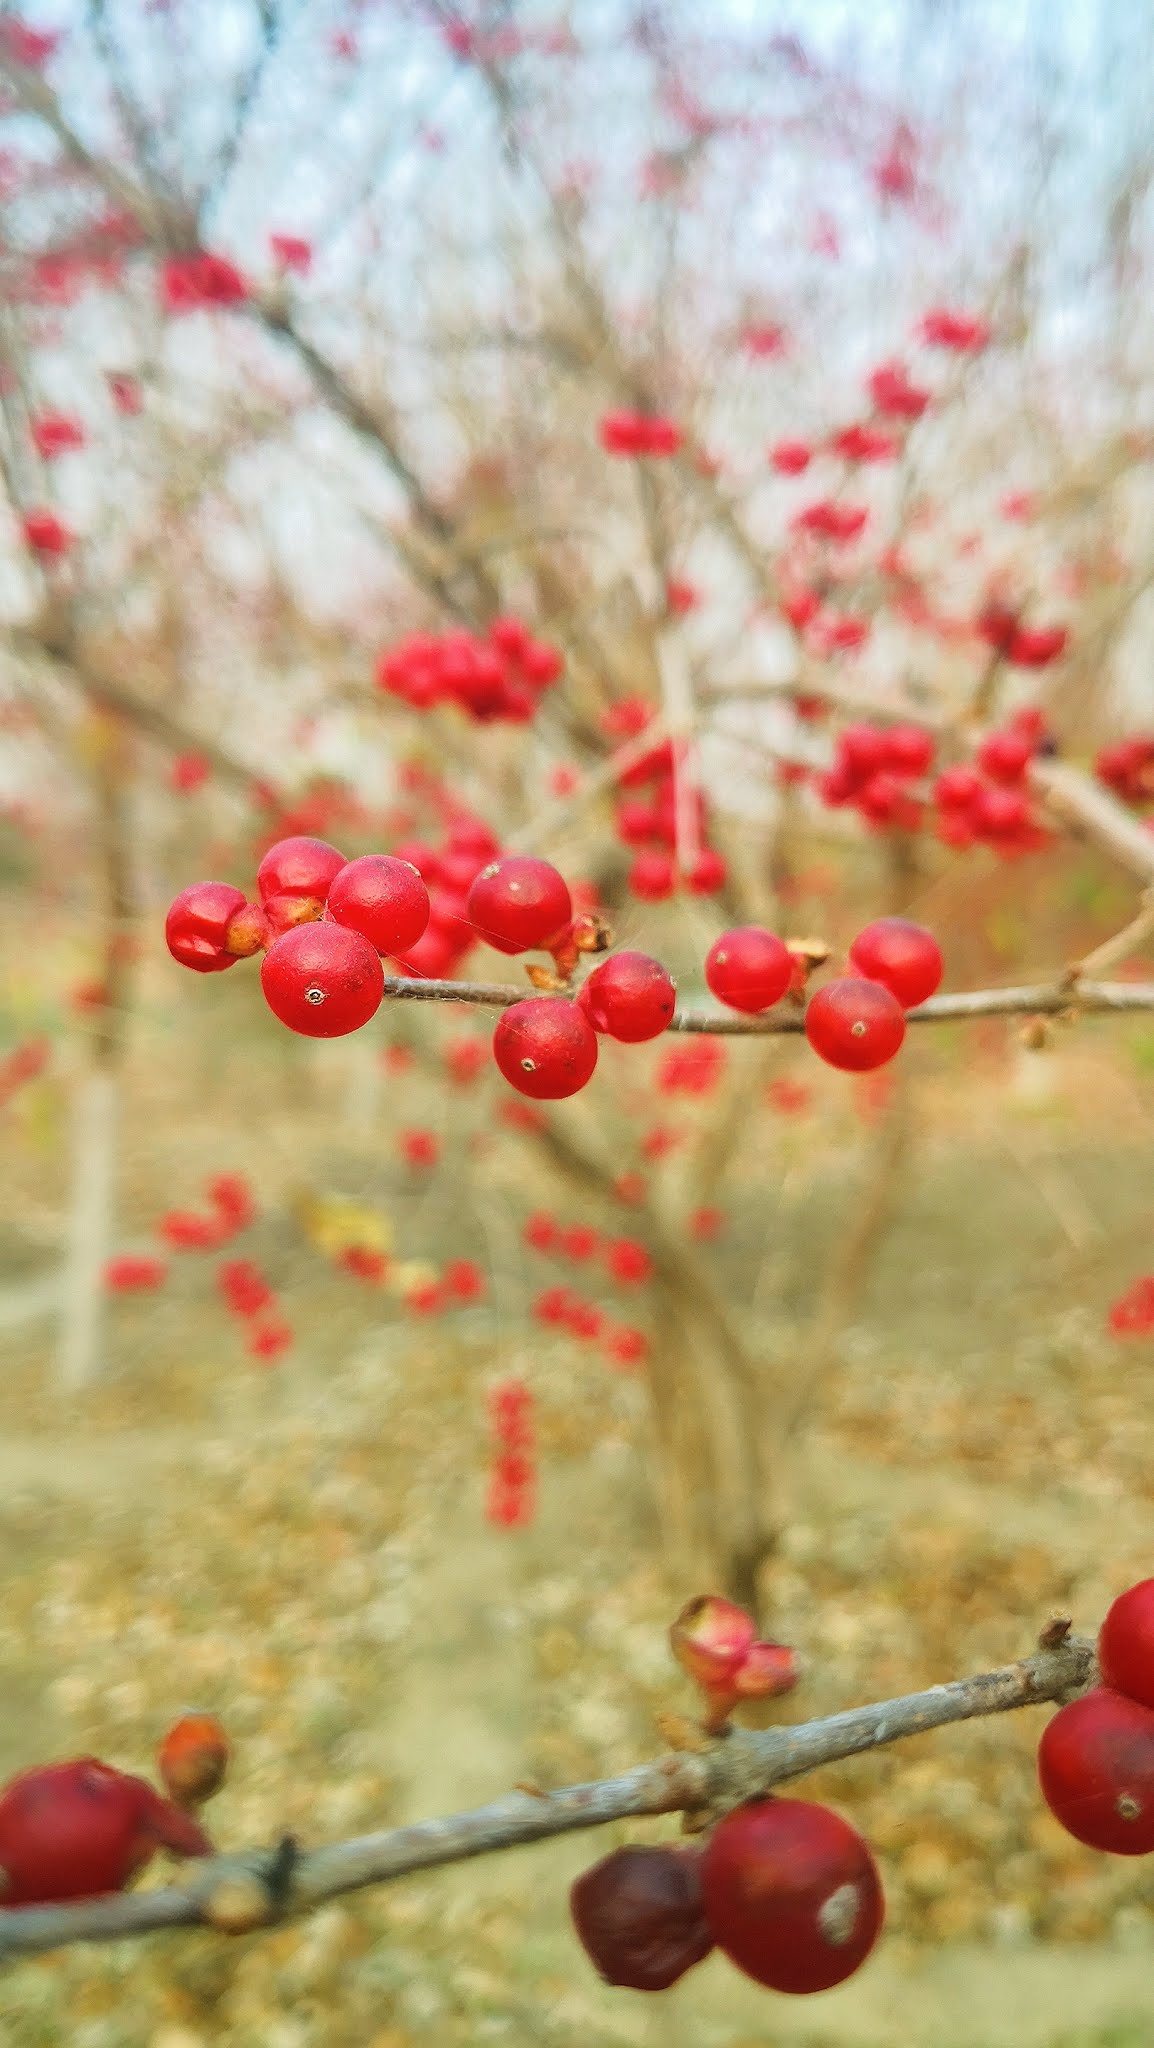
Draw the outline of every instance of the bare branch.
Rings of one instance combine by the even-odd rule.
[[[1008,1666],[811,1722],[754,1732],[735,1729],[700,1752],[669,1754],[610,1779],[537,1794],[515,1793],[478,1809],[367,1835],[286,1859],[285,1847],[211,1859],[181,1886],[59,1907],[27,1907],[0,1911],[0,1959],[40,1953],[77,1941],[97,1942],[134,1937],[161,1929],[201,1924],[251,1927],[298,1915],[342,1895],[424,1870],[637,1816],[684,1812],[701,1817],[717,1814],[820,1767],[944,1725],[1076,1696],[1094,1682],[1096,1667],[1092,1642],[1069,1635],[1067,1623],[1051,1623],[1036,1653]],[[241,1923],[224,1911],[230,1889],[250,1897],[254,1909]]]

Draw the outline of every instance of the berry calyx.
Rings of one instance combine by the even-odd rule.
[[[743,1609],[721,1596],[699,1596],[685,1606],[670,1629],[670,1643],[675,1658],[704,1694],[708,1709],[706,1726],[713,1731],[721,1729],[735,1706],[744,1699],[773,1697],[793,1688],[799,1674],[794,1653],[788,1646],[757,1641],[755,1623]]]
[[[229,932],[233,920],[248,909],[243,893],[227,884],[210,881],[190,885],[175,898],[167,914],[165,936],[169,952],[180,964],[202,973],[219,972],[233,965],[239,954],[229,948]]]
[[[784,995],[790,983],[794,963],[788,950],[780,938],[761,927],[745,926],[725,932],[712,946],[705,960],[705,979],[712,993],[728,1006],[749,1015],[770,1008]]]
[[[342,926],[362,934],[382,957],[406,953],[423,936],[430,919],[429,893],[419,872],[409,861],[386,855],[366,855],[346,863],[331,882],[327,902],[328,916]]]
[[[942,955],[933,935],[923,927],[901,917],[886,917],[871,923],[854,939],[849,956],[849,964],[856,974],[885,986],[905,1010],[926,1001],[939,987],[943,971]]]
[[[90,1756],[26,1771],[11,1781],[0,1796],[0,1865],[6,1880],[1,1905],[6,1908],[79,1900],[121,1890],[162,1847],[185,1857],[211,1854],[212,1843],[193,1819],[164,1799],[143,1778],[127,1775]]]
[[[1106,1685],[1149,1708],[1154,1708],[1154,1579],[1147,1579],[1124,1591],[1112,1604],[1103,1622],[1098,1639],[1098,1656],[1102,1679]]]
[[[704,1914],[700,1880],[701,1852],[693,1848],[656,1845],[630,1845],[614,1851],[580,1876],[570,1890],[570,1909],[576,1933],[605,1983],[650,1992],[664,1991],[709,1954],[715,1943]]]
[[[1154,1851],[1154,1711],[1103,1685],[1062,1707],[1044,1729],[1038,1749],[1038,1774],[1044,1800],[1065,1829],[1082,1843],[1104,1852],[1136,1856]]]
[[[640,952],[626,950],[611,956],[592,971],[578,993],[577,1001],[594,1029],[622,1042],[635,1043],[651,1040],[666,1030],[674,1014],[676,1002],[675,985],[662,963]]]
[[[847,977],[827,984],[815,993],[805,1011],[805,1033],[811,1048],[827,1063],[846,1072],[865,1072],[881,1066],[894,1057],[903,1043],[906,1028],[904,1012],[896,997],[878,981]]]
[[[343,1036],[362,1027],[373,1017],[383,997],[384,979],[380,956],[361,934],[332,923],[304,923],[276,938],[262,960],[261,983],[266,1002],[280,1021],[299,1034],[319,1038]]]
[[[319,907],[311,914],[318,916],[326,901],[332,881],[346,864],[345,856],[329,843],[313,837],[300,835],[288,837],[274,844],[263,857],[257,872],[257,887],[261,902],[267,906],[272,898],[287,897],[315,904]]]
[[[822,1806],[798,1800],[769,1798],[738,1808],[719,1823],[705,1846],[701,1874],[706,1916],[718,1947],[752,1979],[780,1992],[803,1994],[824,1990],[847,1979],[867,1958],[884,1920],[884,1900],[879,1876],[867,1844],[846,1821]]]
[[[482,869],[473,882],[467,898],[467,917],[478,934],[497,950],[509,956],[547,946],[549,941],[560,937],[572,921],[572,903],[568,886],[556,868],[537,857],[512,855],[497,859]]]
[[[516,1003],[503,1013],[494,1032],[493,1051],[496,1064],[507,1081],[520,1093],[538,1100],[559,1100],[578,1092],[590,1079],[598,1062],[597,1036],[579,1006],[561,997],[531,997]]]

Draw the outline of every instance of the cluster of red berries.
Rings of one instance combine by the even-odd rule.
[[[164,311],[170,315],[185,315],[201,309],[230,308],[244,303],[250,296],[249,286],[240,270],[228,259],[207,251],[196,251],[166,259],[159,271],[159,294]]]
[[[15,1048],[0,1060],[0,1107],[4,1106],[18,1091],[45,1071],[50,1057],[50,1042],[44,1038],[30,1040]]]
[[[534,1455],[536,1444],[532,1393],[521,1379],[511,1377],[490,1388],[487,1402],[493,1454],[486,1504],[487,1518],[499,1527],[528,1526],[535,1514],[537,1477]]]
[[[1001,659],[1018,666],[1035,669],[1049,666],[1065,652],[1069,636],[1066,627],[1028,628],[1022,625],[1017,610],[994,600],[984,608],[978,619],[978,630],[982,638]]]
[[[1005,858],[1036,850],[1049,840],[1030,805],[1026,785],[1030,765],[1045,743],[1046,735],[1040,712],[1027,708],[1013,716],[1006,725],[987,733],[977,749],[973,765],[961,764],[944,770],[935,783],[934,794],[938,812],[938,837],[946,844],[960,851],[980,843]]]
[[[673,420],[663,415],[649,415],[623,408],[604,415],[599,424],[599,438],[605,453],[622,458],[664,458],[677,454],[682,445],[682,433]]]
[[[275,1293],[254,1262],[242,1259],[222,1262],[217,1272],[217,1285],[225,1306],[246,1325],[246,1348],[250,1356],[270,1366],[292,1346],[294,1335],[292,1328],[279,1313]]]
[[[454,703],[476,722],[530,722],[537,713],[542,692],[556,681],[563,669],[563,659],[557,648],[535,639],[520,619],[508,615],[495,620],[484,637],[460,629],[440,635],[413,634],[379,660],[376,671],[377,687],[416,709],[426,710],[437,704]]]
[[[617,805],[614,822],[617,839],[636,853],[628,880],[632,893],[643,901],[660,901],[672,896],[680,881],[695,894],[710,895],[722,888],[728,876],[725,858],[708,843],[709,823],[704,796],[697,786],[690,795],[693,842],[696,850],[686,872],[679,877],[674,855],[677,838],[677,799],[674,742],[667,740],[654,745],[619,775],[619,786],[626,790],[649,788],[648,798],[628,796]],[[650,707],[642,704],[644,726],[651,714]]]
[[[210,1207],[208,1213],[186,1210],[165,1212],[157,1225],[158,1235],[175,1250],[217,1250],[250,1226],[256,1217],[256,1205],[250,1185],[242,1174],[227,1173],[210,1178],[205,1190]]]
[[[485,1291],[485,1278],[479,1266],[469,1259],[459,1258],[447,1262],[438,1279],[420,1280],[406,1288],[404,1299],[406,1307],[415,1314],[425,1317],[437,1315],[447,1310],[468,1305],[483,1298]],[[382,1277],[387,1263],[380,1254],[369,1254],[370,1259],[379,1260]]]
[[[1137,736],[1100,752],[1094,765],[1099,779],[1123,800],[1141,808],[1154,800],[1154,737]]]
[[[827,983],[817,990],[805,1007],[805,1034],[812,1049],[828,1064],[847,1072],[864,1072],[882,1066],[897,1053],[905,1037],[905,1011],[926,1001],[939,985],[943,967],[941,953],[931,933],[906,919],[890,918],[877,920],[858,934],[848,954],[852,975]],[[750,1015],[772,1008],[795,984],[799,958],[778,936],[753,925],[724,933],[706,957],[705,976],[712,993],[729,1006]]]
[[[640,1366],[649,1354],[649,1342],[644,1332],[633,1325],[613,1323],[597,1303],[584,1298],[567,1286],[549,1286],[535,1298],[532,1307],[533,1316],[546,1327],[565,1331],[579,1341],[601,1346],[610,1364],[621,1371],[631,1371]]]
[[[0,1793],[0,1866],[4,1879],[0,1910],[73,1902],[122,1891],[161,1849],[181,1858],[212,1855],[213,1843],[192,1815],[222,1784],[230,1751],[221,1725],[210,1715],[183,1716],[168,1732],[158,1750],[158,1768],[169,1797],[162,1797],[146,1779],[124,1773],[91,1756],[31,1769],[13,1778]]]
[[[1154,1331],[1154,1276],[1145,1276],[1138,1279],[1109,1309],[1107,1321],[1109,1329],[1114,1336],[1144,1336]]]
[[[849,1977],[865,1960],[881,1931],[885,1905],[878,1871],[866,1843],[848,1823],[825,1807],[798,1800],[768,1797],[734,1809],[711,1830],[703,1846],[635,1846],[616,1851],[583,1874],[571,1889],[570,1908],[578,1937],[606,1982],[649,1992],[664,1991],[717,1947],[752,1980],[783,1993],[803,1994],[827,1989]],[[758,1641],[751,1618],[725,1599],[705,1598],[690,1602],[670,1632],[674,1653],[706,1697],[708,1729],[717,1733],[740,1701],[779,1695],[797,1682],[796,1659],[786,1646]]]
[[[884,728],[866,724],[846,726],[838,736],[832,767],[817,779],[816,788],[821,801],[829,807],[852,806],[874,829],[918,830],[923,822],[924,806],[915,790],[932,766],[935,750],[932,735],[920,726],[905,723]]]
[[[1047,1805],[1066,1830],[1085,1845],[1111,1854],[1142,1855],[1154,1852],[1154,1579],[1146,1579],[1121,1594],[1108,1611],[1097,1638],[1100,1685],[1059,1709],[1043,1731],[1038,1754],[1039,1781]]]

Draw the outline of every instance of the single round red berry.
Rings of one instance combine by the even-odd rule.
[[[569,889],[560,873],[549,863],[535,857],[510,855],[487,864],[473,882],[467,900],[467,913],[473,928],[493,947],[508,956],[545,946],[570,924],[573,913]]]
[[[673,893],[676,879],[674,863],[671,855],[659,849],[644,849],[637,856],[630,870],[628,886],[633,894],[643,901],[662,901]]]
[[[906,1010],[927,1000],[939,986],[943,971],[942,955],[934,936],[923,927],[900,917],[878,919],[866,927],[854,941],[849,954],[849,965],[857,975],[884,985]]]
[[[0,1904],[4,1908],[72,1901],[120,1891],[162,1845],[185,1857],[210,1854],[212,1845],[196,1822],[158,1794],[145,1780],[119,1772],[95,1758],[88,1757],[31,1769],[12,1780],[0,1795],[0,1866],[6,1878]]]
[[[1154,1710],[1154,1579],[1147,1579],[1124,1591],[1108,1610],[1098,1637],[1098,1658],[1103,1681],[1108,1686]]]
[[[243,893],[227,884],[209,881],[191,885],[176,897],[167,913],[165,935],[169,951],[179,963],[199,972],[219,972],[233,965],[238,955],[228,950],[227,943],[229,924],[247,905]]]
[[[847,977],[824,985],[810,1000],[805,1013],[805,1032],[812,1049],[827,1063],[846,1072],[863,1072],[882,1066],[901,1048],[906,1029],[904,1012],[896,997],[878,981]]]
[[[1015,785],[1023,780],[1034,753],[1034,743],[1028,734],[1012,730],[998,730],[987,735],[977,749],[976,758],[979,767],[994,782],[1005,785]]]
[[[846,1821],[822,1806],[799,1800],[768,1798],[737,1809],[719,1823],[706,1844],[701,1873],[706,1917],[718,1946],[749,1976],[775,1990],[796,1994],[825,1990],[849,1977],[867,1957],[877,1938],[884,1919],[884,1899],[878,1873],[867,1844]]]
[[[705,978],[710,991],[726,1005],[746,1013],[757,1013],[772,1006],[785,994],[793,973],[794,959],[780,938],[760,926],[737,927],[721,935],[711,948],[705,960]]]
[[[662,963],[640,952],[627,950],[613,955],[595,968],[580,989],[577,1001],[594,1029],[628,1044],[650,1040],[666,1030],[673,1016],[676,1002],[675,985]]]
[[[1103,1685],[1062,1707],[1045,1727],[1039,1744],[1038,1769],[1041,1790],[1048,1807],[1071,1835],[1092,1848],[1121,1855],[1141,1855],[1154,1850],[1154,1711]]]
[[[633,1845],[616,1850],[581,1875],[570,1889],[570,1911],[578,1936],[605,1983],[654,1993],[666,1989],[709,1954],[715,1943],[704,1916],[699,1871],[701,1852],[688,1847]]]
[[[345,856],[329,843],[307,836],[291,836],[273,845],[262,859],[257,872],[258,893],[262,902],[279,895],[314,900],[322,905],[326,901],[331,883],[346,863]]]
[[[579,1091],[590,1080],[597,1063],[597,1036],[577,1004],[560,997],[540,997],[523,999],[502,1013],[493,1037],[494,1058],[503,1076],[522,1094],[541,1100],[563,1099]]]
[[[330,885],[327,903],[328,916],[339,924],[360,933],[383,957],[404,954],[422,937],[430,918],[430,902],[425,883],[415,866],[405,860],[385,855],[366,855],[345,864]]]
[[[361,934],[330,923],[305,923],[279,936],[265,953],[261,970],[262,989],[269,1007],[284,1024],[300,1034],[318,1038],[333,1038],[358,1030],[372,1018],[382,1001],[384,976],[380,956]]]

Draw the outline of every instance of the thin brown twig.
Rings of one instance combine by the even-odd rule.
[[[1096,1673],[1093,1643],[1068,1634],[1068,1623],[1054,1622],[1043,1633],[1039,1650],[1012,1665],[802,1724],[754,1732],[736,1729],[698,1752],[670,1753],[616,1777],[548,1792],[518,1792],[471,1811],[373,1833],[308,1852],[286,1854],[286,1845],[210,1859],[179,1886],[137,1894],[118,1894],[80,1904],[0,1910],[0,1960],[52,1950],[73,1942],[135,1938],[160,1929],[205,1924],[241,1931],[300,1915],[331,1899],[410,1874],[631,1817],[684,1812],[702,1821],[820,1767],[944,1725],[1076,1696],[1093,1683]]]

